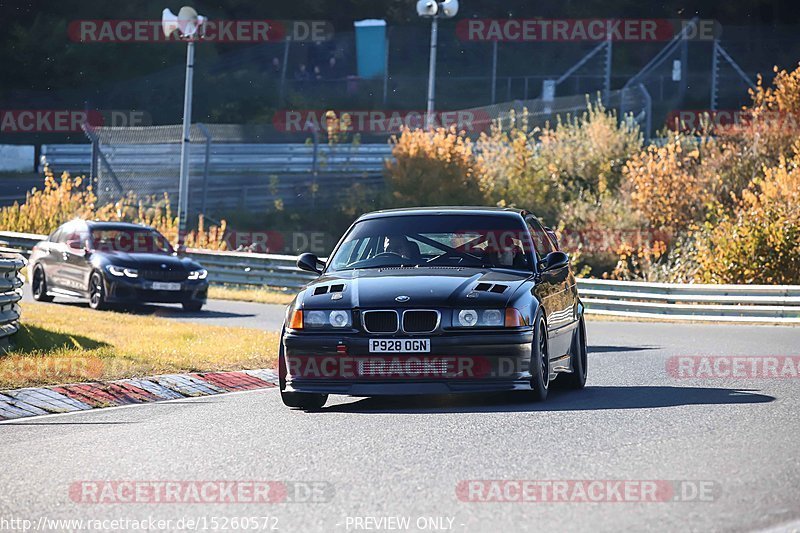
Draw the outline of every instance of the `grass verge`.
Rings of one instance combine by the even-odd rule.
[[[242,301],[270,304],[288,305],[292,300],[298,291],[294,290],[282,290],[275,288],[261,288],[243,289],[226,286],[209,286],[208,299],[216,299]]]
[[[21,327],[10,352],[0,355],[0,389],[95,380],[104,380],[179,372],[217,371],[262,368],[275,368],[279,334],[246,328],[199,325],[149,316],[139,316],[110,311],[98,312],[82,307],[25,303]]]

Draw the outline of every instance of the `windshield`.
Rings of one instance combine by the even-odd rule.
[[[328,272],[355,269],[399,267],[444,266],[492,268],[506,268],[518,270],[531,270],[530,238],[522,220],[506,215],[433,215],[395,216],[365,220],[357,223],[344,239],[329,262]]]
[[[169,254],[173,253],[173,249],[165,237],[153,229],[106,228],[108,229],[95,229],[91,230],[92,244],[95,250],[105,252],[148,253],[158,253]]]

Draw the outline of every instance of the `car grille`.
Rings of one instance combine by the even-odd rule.
[[[187,279],[188,273],[184,271],[160,270],[140,270],[139,273],[140,278],[152,281],[162,281],[171,282],[184,281]]]
[[[410,333],[426,333],[433,332],[437,327],[439,319],[439,315],[437,311],[431,310],[408,310],[403,313],[403,331]]]
[[[397,331],[398,327],[398,314],[394,311],[365,311],[363,314],[363,319],[364,329],[370,333],[393,333]]]
[[[448,371],[448,361],[443,359],[435,360],[423,360],[425,361],[411,360],[404,361],[377,359],[367,359],[357,361],[358,372],[360,376],[379,377],[435,376],[440,376],[447,375]]]

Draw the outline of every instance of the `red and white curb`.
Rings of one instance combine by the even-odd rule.
[[[170,374],[151,377],[124,379],[107,382],[94,382],[0,391],[0,421],[33,416],[71,412],[98,408],[202,396],[273,387],[277,386],[278,377],[275,371],[264,369],[227,372],[217,372],[182,374]]]

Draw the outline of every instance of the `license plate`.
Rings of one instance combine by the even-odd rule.
[[[181,283],[161,282],[152,282],[151,288],[154,290],[177,291],[181,290]]]
[[[426,353],[430,352],[430,339],[369,339],[369,351],[372,353]]]

